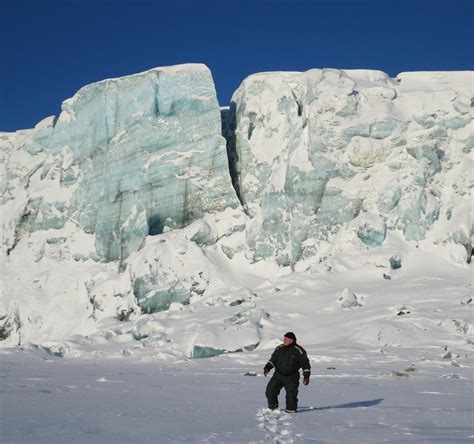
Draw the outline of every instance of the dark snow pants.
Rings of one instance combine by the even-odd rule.
[[[296,410],[298,401],[297,397],[298,393],[299,380],[300,376],[299,372],[286,376],[275,372],[268,384],[266,390],[266,395],[268,402],[268,407],[275,410],[278,406],[278,396],[282,388],[284,387],[286,392],[286,409],[291,410]]]

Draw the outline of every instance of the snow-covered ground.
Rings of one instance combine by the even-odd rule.
[[[206,304],[208,312],[195,303],[175,311],[152,314],[148,320],[166,327],[166,337],[173,339],[168,344],[148,338],[135,339],[129,333],[132,322],[111,340],[102,342],[95,338],[73,338],[60,347],[25,346],[1,349],[1,436],[4,443],[115,443],[119,442],[276,443],[378,443],[382,442],[459,443],[473,441],[472,308],[469,295],[472,291],[472,269],[459,267],[418,252],[405,259],[404,266],[396,271],[376,265],[378,259],[358,257],[361,267],[355,270],[345,269],[341,260],[332,262],[335,271],[328,273],[308,271],[277,275],[260,283],[248,280],[257,306],[266,314],[255,327],[262,341],[255,350],[224,354],[206,359],[188,359],[173,344],[182,344],[191,321],[213,326],[217,340],[232,343],[232,338],[221,327],[223,315],[243,313],[242,304],[230,306],[224,301]],[[268,380],[262,376],[262,368],[274,347],[287,330],[293,330],[310,355],[313,373],[310,385],[300,387],[300,412],[292,416],[267,412],[264,391]],[[231,335],[248,335],[250,321],[232,326]],[[64,348],[68,350],[65,357],[57,357]],[[280,396],[280,406],[284,408],[283,392]],[[351,256],[345,256],[346,267]]]
[[[295,415],[269,413],[264,410],[265,404],[264,390],[267,379],[260,374],[268,355],[266,351],[224,355],[209,359],[169,362],[137,361],[130,358],[81,360],[65,359],[18,350],[1,351],[1,434],[3,443],[97,443],[148,442],[158,443],[177,442],[228,443],[260,442],[303,443],[403,443],[451,443],[472,442],[474,434],[472,423],[472,385],[464,356],[461,360],[463,367],[454,367],[440,359],[440,349],[418,350],[388,348],[383,354],[373,349],[325,349],[312,346],[309,351],[313,359],[314,372],[310,386],[300,388],[300,412]],[[258,372],[258,377],[246,376],[246,372]],[[394,376],[393,371],[403,373],[407,376]],[[445,376],[456,373],[460,379]]]

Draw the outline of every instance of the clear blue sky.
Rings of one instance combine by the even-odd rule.
[[[121,0],[2,0],[0,7],[0,130],[9,131],[32,127],[45,116],[59,113],[61,102],[86,84],[103,79],[135,73],[154,67],[193,62],[206,63],[212,71],[221,105],[227,105],[232,94],[244,78],[251,73],[274,70],[303,70],[326,67],[380,69],[394,76],[400,72],[418,70],[459,70],[474,69],[473,45],[474,1],[468,0],[257,0],[250,1],[219,0]]]

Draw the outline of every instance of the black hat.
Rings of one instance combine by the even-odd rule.
[[[296,342],[296,337],[294,333],[292,332],[288,332],[284,334],[284,337],[286,337],[290,339],[291,339]]]

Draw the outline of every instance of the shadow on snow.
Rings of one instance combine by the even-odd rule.
[[[336,405],[320,407],[309,406],[305,407],[298,407],[298,413],[304,412],[324,410],[335,409],[357,408],[360,407],[371,407],[379,404],[383,401],[383,397],[378,399],[363,401],[354,402]]]

